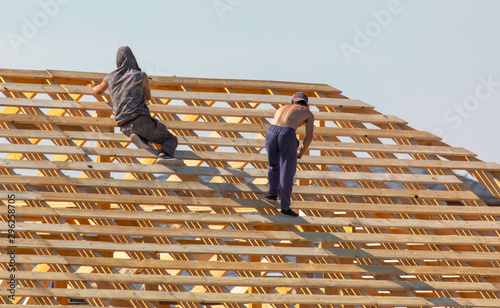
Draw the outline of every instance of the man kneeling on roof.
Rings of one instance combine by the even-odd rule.
[[[307,95],[302,92],[298,92],[293,95],[290,105],[284,106],[277,110],[266,133],[265,140],[266,149],[268,154],[268,195],[264,198],[269,201],[276,201],[279,194],[281,205],[281,214],[286,216],[297,217],[297,213],[290,209],[290,202],[298,158],[300,159],[308,148],[313,138],[314,126],[314,116],[309,109],[308,99]],[[298,147],[300,143],[296,135],[296,129],[306,123],[306,134],[302,146]]]
[[[94,94],[101,95],[105,90],[109,88],[115,119],[122,133],[130,137],[132,142],[139,148],[153,149],[147,142],[151,142],[162,145],[157,159],[157,164],[174,164],[178,161],[174,157],[174,152],[177,147],[178,143],[177,137],[170,133],[164,124],[161,123],[156,119],[152,117],[145,101],[151,99],[151,93],[149,85],[149,78],[139,67],[135,58],[131,50],[127,45],[118,49],[116,57],[116,61],[117,69],[108,74],[100,85],[91,84],[87,85]]]

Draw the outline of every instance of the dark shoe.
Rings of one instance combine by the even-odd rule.
[[[153,150],[154,148],[149,145],[147,140],[144,138],[140,136],[135,134],[131,134],[130,137],[131,141],[140,149],[149,149]]]
[[[170,155],[164,154],[166,153],[160,153],[162,154],[158,155],[156,164],[171,165],[182,165],[184,164],[182,160],[177,159]]]
[[[279,196],[272,194],[270,194],[264,197],[264,199],[268,201],[275,202],[273,201],[277,201],[277,197]]]
[[[282,210],[281,209],[280,214],[284,216],[294,217],[298,217],[299,215],[292,210],[290,209],[286,210]]]

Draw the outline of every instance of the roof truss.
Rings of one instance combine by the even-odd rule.
[[[231,307],[288,307],[296,304],[314,307],[432,307],[436,306],[473,307],[500,307],[499,207],[488,206],[457,174],[465,172],[474,178],[496,198],[500,198],[499,164],[482,162],[471,151],[446,145],[437,136],[411,128],[403,119],[380,113],[364,102],[344,97],[339,90],[327,85],[269,81],[207,79],[153,76],[150,112],[178,136],[180,145],[175,156],[184,159],[186,166],[155,166],[155,152],[137,148],[116,129],[108,94],[96,97],[84,85],[101,81],[105,74],[48,70],[40,71],[0,69],[0,125],[0,224],[2,232],[0,238],[0,303],[30,306],[69,305],[80,302],[95,307],[159,307],[177,305],[184,307],[218,306]],[[277,107],[288,103],[295,90],[309,94],[311,109],[315,114],[315,138],[307,155],[299,161],[292,206],[302,214],[296,219],[278,216],[276,205],[261,200],[267,189],[267,160],[263,135]],[[8,281],[15,274],[15,289]]]

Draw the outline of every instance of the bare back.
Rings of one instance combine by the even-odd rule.
[[[300,126],[314,118],[312,114],[307,107],[297,104],[293,104],[291,105],[287,105],[282,107],[276,112],[271,124],[278,126],[286,127],[290,127],[296,130]]]
[[[278,126],[285,127],[289,127],[295,130],[301,125],[306,124],[306,132],[305,137],[303,141],[303,145],[299,148],[298,153],[298,158],[301,158],[304,154],[309,146],[313,138],[314,128],[314,116],[312,112],[305,106],[298,104],[292,103],[292,105],[288,105],[284,106],[277,110],[271,124]]]

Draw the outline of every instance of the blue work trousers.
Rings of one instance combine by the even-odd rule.
[[[271,125],[266,132],[265,141],[266,148],[268,155],[268,162],[269,166],[268,171],[268,194],[279,195],[281,204],[281,209],[286,210],[290,209],[290,202],[296,169],[297,163],[297,150],[299,143],[294,129],[290,127],[284,127]]]

